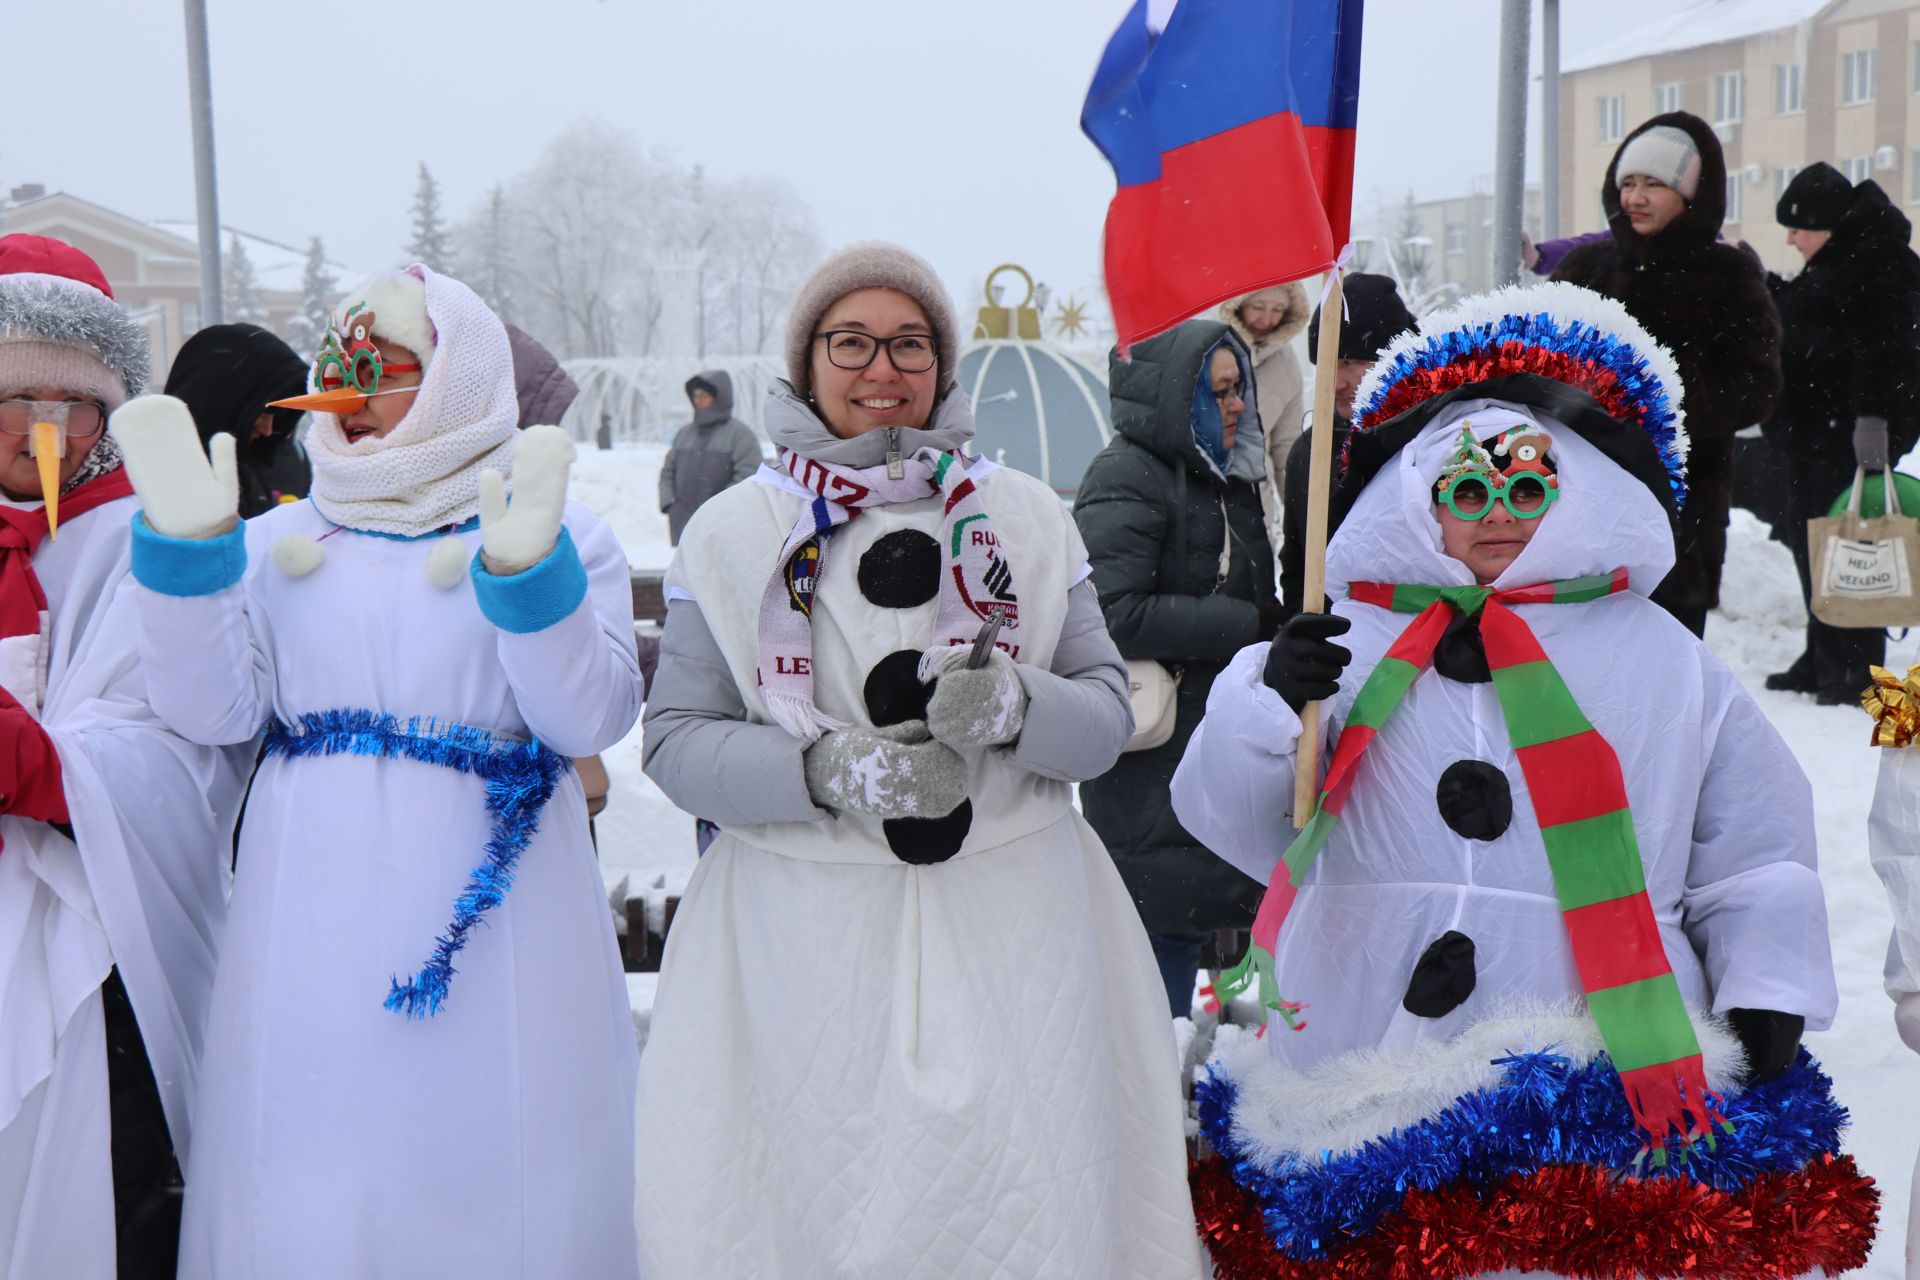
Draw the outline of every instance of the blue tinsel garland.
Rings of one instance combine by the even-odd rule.
[[[1481,1187],[1549,1165],[1583,1164],[1640,1178],[1690,1178],[1722,1191],[1738,1190],[1766,1172],[1798,1169],[1811,1159],[1837,1150],[1848,1113],[1831,1096],[1831,1083],[1804,1049],[1787,1073],[1724,1100],[1724,1111],[1734,1130],[1684,1148],[1675,1140],[1664,1169],[1641,1157],[1641,1138],[1612,1065],[1604,1053],[1579,1068],[1552,1051],[1514,1054],[1498,1061],[1505,1069],[1500,1084],[1461,1096],[1447,1109],[1339,1155],[1328,1152],[1266,1164],[1250,1159],[1231,1128],[1236,1085],[1215,1067],[1196,1086],[1201,1132],[1230,1166],[1234,1180],[1260,1200],[1270,1236],[1281,1250],[1298,1259],[1321,1259],[1344,1242],[1369,1231],[1414,1188],[1431,1191],[1464,1181]]]
[[[1560,353],[1583,363],[1602,367],[1612,373],[1643,416],[1640,424],[1657,446],[1677,502],[1686,499],[1685,462],[1679,447],[1675,412],[1666,390],[1634,347],[1594,326],[1572,319],[1563,324],[1546,312],[1503,316],[1496,322],[1478,324],[1431,335],[1416,349],[1393,355],[1372,399],[1356,408],[1355,422],[1366,422],[1399,382],[1415,373],[1445,367],[1470,356],[1485,356],[1509,342]]]
[[[415,717],[404,720],[371,710],[333,710],[303,714],[294,727],[274,722],[263,743],[266,755],[294,758],[348,754],[414,761],[449,768],[478,777],[485,786],[486,808],[494,820],[481,863],[475,867],[455,903],[452,921],[421,970],[405,984],[395,976],[384,1006],[409,1018],[425,1018],[441,1010],[454,969],[452,962],[483,915],[500,903],[512,886],[517,860],[538,829],[539,817],[570,762],[537,742],[506,741],[485,729]]]

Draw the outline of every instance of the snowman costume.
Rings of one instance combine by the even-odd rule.
[[[1836,1004],[1808,785],[1783,741],[1713,653],[1646,597],[1673,564],[1672,498],[1684,496],[1679,387],[1670,359],[1614,302],[1555,284],[1470,300],[1395,341],[1363,387],[1341,500],[1351,506],[1327,552],[1328,593],[1353,656],[1325,710],[1321,766],[1355,760],[1296,843],[1292,796],[1299,717],[1263,679],[1268,645],[1249,646],[1220,678],[1174,782],[1176,812],[1212,850],[1270,886],[1242,978],[1270,1013],[1262,1035],[1226,1036],[1196,1092],[1211,1156],[1195,1172],[1196,1210],[1222,1276],[1490,1276],[1519,1270],[1587,1276],[1796,1274],[1859,1265],[1872,1238],[1874,1190],[1836,1147],[1845,1115],[1804,1050],[1780,1076],[1748,1087],[1740,1042],[1719,1017],[1750,1009],[1827,1028]],[[1443,551],[1434,493],[1466,430],[1487,446],[1505,432],[1544,427],[1560,491],[1528,545],[1488,589]],[[1539,732],[1509,647],[1530,633],[1534,662],[1587,726],[1585,759]],[[1562,858],[1568,833],[1616,821],[1625,834]],[[1610,767],[1625,796],[1601,817],[1586,811]],[[1605,857],[1621,887],[1570,901]],[[1841,1209],[1797,1225],[1785,1206],[1802,1200]],[[1649,992],[1625,1019],[1595,1021],[1625,994]],[[1668,1053],[1647,1028],[1664,1020],[1680,1048]],[[1426,652],[1408,646],[1433,616]]]
[[[207,1121],[193,1152],[180,1271],[195,1278],[636,1276],[631,1113],[636,1054],[622,973],[571,758],[606,750],[633,725],[641,702],[626,559],[611,532],[564,496],[571,447],[554,427],[520,433],[506,331],[466,286],[418,266],[350,293],[348,306],[377,294],[375,331],[426,356],[421,392],[388,436],[351,441],[334,413],[316,414],[314,496],[230,529],[231,458],[207,471],[178,401],[136,401],[113,421],[146,509],[134,532],[143,660],[167,723],[197,743],[265,743],[243,824],[226,951],[215,990],[201,1101]],[[497,469],[511,460],[515,486],[510,508]]]

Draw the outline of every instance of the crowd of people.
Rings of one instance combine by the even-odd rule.
[[[898,245],[855,244],[823,262],[792,300],[782,381],[744,424],[724,371],[696,374],[658,484],[674,547],[657,667],[642,675],[625,554],[605,524],[568,498],[567,375],[461,282],[417,264],[356,283],[309,354],[250,324],[201,330],[149,396],[147,343],[90,257],[54,239],[0,236],[0,1277],[382,1277],[1307,1277],[1426,1276],[1835,1274],[1861,1264],[1875,1236],[1877,1190],[1840,1147],[1845,1109],[1802,1035],[1829,1027],[1838,1006],[1808,783],[1779,733],[1706,642],[1735,501],[1761,507],[1814,593],[1806,521],[1920,439],[1920,259],[1885,193],[1814,164],[1787,186],[1777,213],[1806,266],[1784,281],[1721,236],[1726,172],[1712,128],[1673,112],[1624,139],[1601,192],[1608,231],[1528,253],[1546,282],[1416,318],[1387,277],[1349,275],[1339,316],[1321,315],[1298,284],[1258,290],[1112,357],[1113,434],[1066,507],[1043,482],[974,454],[955,309],[932,267]],[[596,757],[641,724],[645,773],[703,829],[640,1055],[588,821]],[[1889,766],[1874,829],[1905,937],[1920,935],[1920,776]],[[1885,637],[1810,620],[1803,657],[1769,686],[1854,701]],[[1334,433],[1325,609],[1305,596],[1311,443]],[[1296,339],[1339,324],[1334,417],[1312,422]],[[1200,1000],[1221,1025],[1206,1068],[1183,1082],[1174,1030]],[[1904,1036],[1920,1047],[1919,952],[1889,970]]]

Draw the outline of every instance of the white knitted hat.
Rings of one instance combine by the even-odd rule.
[[[1701,157],[1694,139],[1683,129],[1670,125],[1658,125],[1637,134],[1624,145],[1617,160],[1613,177],[1616,185],[1633,174],[1650,177],[1678,191],[1686,200],[1691,201],[1697,193],[1701,170]]]

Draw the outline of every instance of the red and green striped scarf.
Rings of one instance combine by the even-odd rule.
[[[1314,813],[1278,863],[1255,919],[1249,951],[1209,992],[1215,1001],[1257,987],[1260,1003],[1299,1031],[1303,1006],[1280,998],[1273,965],[1279,932],[1299,888],[1342,814],[1364,754],[1432,657],[1455,612],[1481,615],[1481,631],[1497,697],[1529,791],[1587,1001],[1635,1117],[1659,1163],[1669,1134],[1711,1137],[1711,1125],[1723,1120],[1714,1109],[1697,1039],[1666,956],[1648,894],[1620,763],[1613,749],[1587,719],[1528,626],[1509,605],[1590,602],[1627,589],[1625,572],[1516,588],[1351,584],[1354,601],[1417,615],[1364,681],[1334,749]]]

